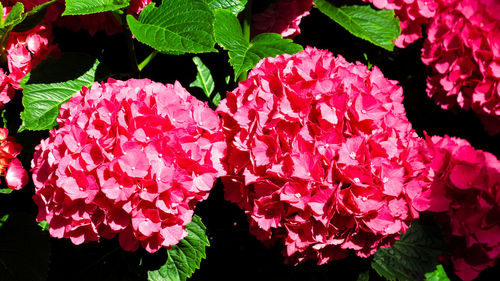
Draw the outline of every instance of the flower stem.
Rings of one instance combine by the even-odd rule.
[[[132,72],[137,73],[135,74],[140,74],[140,71],[138,62],[135,51],[134,41],[132,33],[127,25],[124,24],[123,27],[125,29],[127,44],[129,59],[131,63],[132,68]],[[124,13],[123,16],[123,22],[126,22],[126,13]]]
[[[252,0],[248,0],[244,11],[243,12],[243,28],[242,26],[243,31],[243,35],[244,39],[248,42],[250,42],[251,29],[252,11]],[[247,72],[243,72],[238,78],[237,81],[240,82],[247,79]]]
[[[140,71],[142,71],[149,63],[158,53],[159,52],[155,50],[138,65],[139,72]]]

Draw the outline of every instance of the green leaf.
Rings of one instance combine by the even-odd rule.
[[[148,271],[148,281],[184,281],[192,275],[200,266],[202,259],[206,258],[205,247],[210,245],[205,232],[206,228],[198,216],[194,215],[191,223],[186,226],[186,228],[188,235],[177,244],[171,247],[168,251],[168,256],[166,264],[161,267],[160,269],[152,271]]]
[[[1,188],[0,190],[0,194],[9,194],[13,192],[13,190],[9,188]]]
[[[433,272],[426,273],[425,275],[426,279],[424,280],[429,281],[450,281],[442,265],[440,263]]]
[[[5,281],[17,281],[22,280],[39,281],[46,280],[48,272],[49,257],[50,253],[49,236],[48,232],[43,232],[37,225],[34,218],[27,214],[23,213],[12,213],[9,217],[0,230],[0,280]]]
[[[49,6],[56,2],[58,0],[51,0],[34,7],[29,11],[23,15],[23,17],[22,21],[13,28],[14,33],[15,32],[24,32],[28,31],[32,29],[36,26],[44,19],[48,6]]]
[[[20,2],[16,2],[7,16],[4,23],[4,26],[14,25],[22,21],[22,15],[24,12],[24,5]]]
[[[22,124],[19,131],[28,130],[44,130],[53,128],[57,124],[56,119],[59,113],[59,108],[61,104],[69,100],[73,94],[81,90],[83,86],[89,87],[94,81],[99,61],[89,55],[74,53],[63,54],[59,59],[46,59],[22,79],[21,86],[23,89],[23,100],[24,110],[21,114]]]
[[[99,13],[109,11],[114,11],[129,6],[131,0],[66,0],[66,7],[62,15],[64,16],[69,15],[82,15]]]
[[[416,280],[423,280],[426,273],[435,269],[438,263],[436,258],[444,252],[444,239],[440,230],[435,226],[419,224],[415,222],[406,233],[401,236],[401,239],[392,246],[388,248],[382,248],[377,251],[373,257],[372,266],[379,274],[389,280],[411,281]]]
[[[221,95],[218,93],[216,93],[212,99],[212,101],[213,105],[217,107],[221,100]]]
[[[40,226],[43,231],[48,231],[49,229],[49,225],[47,221],[45,220],[44,220],[40,222],[39,221],[38,226]]]
[[[354,35],[370,42],[385,49],[392,51],[394,48],[394,40],[399,37],[401,31],[399,21],[395,16],[394,11],[390,10],[376,10],[367,5],[363,6],[357,6],[359,5],[336,7],[326,0],[315,0],[315,7]]]
[[[216,9],[223,9],[231,11],[234,15],[236,15],[243,11],[246,5],[247,1],[248,0],[207,0],[210,7],[215,10]]]
[[[362,272],[358,275],[357,281],[369,281],[369,271],[367,270]]]
[[[4,216],[0,217],[0,227],[4,226],[3,225],[7,220],[9,216],[9,214],[5,214],[7,215],[2,215]]]
[[[131,15],[127,15],[127,22],[131,31],[137,40],[152,47],[160,52],[172,54],[195,53],[208,52],[217,51],[214,48],[215,42],[213,32],[214,15],[212,11],[204,0],[168,0],[163,2],[158,8],[152,1],[140,14],[138,20]]]
[[[195,81],[194,81],[188,86],[193,87],[198,87],[202,89],[208,99],[211,95],[215,88],[213,79],[209,69],[203,63],[199,57],[193,57],[193,61],[195,64],[197,68],[197,73]]]
[[[262,58],[270,57],[285,53],[292,54],[302,50],[302,46],[296,44],[290,39],[282,39],[279,34],[271,33],[264,33],[257,35],[250,43],[245,39],[237,17],[230,12],[225,10],[216,10],[215,13],[216,18],[215,23],[215,35],[217,43],[225,49],[229,51],[229,63],[233,66],[235,75],[235,80],[242,74],[253,68]]]

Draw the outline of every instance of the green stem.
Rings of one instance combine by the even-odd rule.
[[[137,74],[141,73],[140,72],[138,62],[135,51],[134,41],[132,33],[129,28],[128,25],[123,25],[124,28],[126,33],[128,53],[132,68],[132,71]],[[123,22],[126,22],[126,13],[124,13],[123,16]]]
[[[141,71],[148,65],[151,60],[155,58],[155,57],[158,53],[159,52],[155,50],[138,65],[139,72],[140,71]]]
[[[243,35],[244,39],[248,42],[250,42],[251,29],[252,13],[252,0],[248,0],[245,9],[243,13]],[[247,79],[247,72],[243,72],[238,78],[237,81],[240,82]]]

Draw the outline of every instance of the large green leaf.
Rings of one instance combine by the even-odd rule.
[[[247,0],[206,0],[211,8],[214,9],[223,9],[231,11],[232,13],[236,15],[243,11],[247,2]]]
[[[215,21],[215,35],[217,43],[225,49],[229,51],[229,62],[234,67],[235,79],[247,71],[251,69],[263,58],[270,57],[286,53],[292,54],[302,50],[302,46],[294,43],[289,39],[282,39],[279,34],[271,33],[263,33],[255,37],[249,42],[244,38],[242,30],[238,20],[236,16],[227,10],[220,9],[215,11],[216,20]]]
[[[444,239],[440,230],[435,226],[419,224],[415,222],[406,233],[401,236],[401,239],[392,246],[388,248],[382,248],[377,251],[373,257],[372,266],[379,274],[389,280],[411,281],[418,280],[424,280],[425,274],[435,269],[438,263],[436,258],[444,252]]]
[[[25,32],[29,30],[34,28],[36,26],[44,19],[48,6],[49,6],[53,4],[58,1],[56,0],[50,0],[34,7],[29,11],[24,14],[22,18],[22,21],[17,24],[13,29],[14,32]]]
[[[120,9],[129,6],[131,0],[66,0],[66,7],[62,15],[64,16],[69,15],[82,15],[99,13],[108,11],[112,11]]]
[[[163,1],[159,7],[155,7],[155,3],[150,3],[140,14],[138,20],[131,15],[127,15],[127,22],[131,31],[137,40],[148,45],[161,52],[173,54],[194,53],[209,52],[216,51],[214,48],[215,42],[213,32],[214,16],[212,10],[204,0],[170,0]]]
[[[186,228],[188,235],[177,244],[171,247],[168,251],[168,256],[166,264],[161,267],[160,269],[152,271],[148,271],[148,281],[184,281],[192,275],[200,266],[202,259],[206,258],[205,247],[210,245],[205,232],[206,228],[199,217],[195,215],[193,218],[192,222],[187,225]]]
[[[426,279],[424,280],[429,281],[450,281],[442,265],[440,263],[433,272],[426,273],[425,275]]]
[[[400,26],[399,21],[395,16],[394,11],[390,10],[376,10],[367,5],[361,6],[356,5],[348,6],[336,7],[326,0],[314,0],[315,7],[328,16],[355,36],[366,40],[376,45],[391,51],[394,49],[394,40],[400,36]]]
[[[23,89],[23,100],[24,110],[21,114],[22,124],[19,131],[28,130],[41,130],[50,129],[57,125],[56,119],[59,113],[59,108],[61,104],[69,100],[73,94],[82,89],[82,86],[89,87],[94,81],[95,76],[99,61],[89,55],[74,53],[63,54],[60,59],[47,59],[41,63],[20,81]]]
[[[24,213],[14,213],[9,216],[7,220],[0,229],[0,280],[5,281],[17,281],[21,280],[40,281],[46,280],[48,272],[49,258],[50,253],[49,236],[48,232],[43,232],[37,225],[35,219],[29,215]]]

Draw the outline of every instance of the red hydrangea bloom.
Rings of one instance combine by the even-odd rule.
[[[46,18],[38,25],[29,31],[23,32],[10,32],[5,47],[5,51],[9,72],[9,81],[14,88],[19,89],[19,83],[22,78],[41,61],[51,54],[56,55],[59,51],[58,46],[52,44],[53,37],[52,32],[52,27],[50,23],[47,19],[51,16],[46,14]],[[46,1],[34,0],[32,1],[22,1],[25,5],[25,10],[29,10],[33,7]],[[2,1],[4,8],[4,18],[9,13],[12,7],[5,5],[14,3],[17,1]],[[1,100],[7,100],[4,95]],[[3,77],[3,81],[7,80]]]
[[[13,87],[12,86],[12,82],[9,76],[4,73],[3,69],[0,68],[0,109],[2,109],[6,103],[8,103],[13,97],[15,93],[15,91]]]
[[[376,8],[383,9],[394,10],[396,15],[400,21],[401,33],[400,37],[396,39],[395,43],[397,47],[403,48],[407,46],[422,37],[422,26],[431,22],[433,17],[435,16],[438,9],[438,2],[442,0],[363,0],[363,1],[372,3]]]
[[[428,36],[424,44],[422,56],[422,61],[432,69],[432,73],[427,81],[427,92],[443,109],[450,109],[459,107],[466,110],[473,109],[481,119],[487,131],[491,134],[500,133],[500,2],[493,0],[441,0],[440,10],[428,28]]]
[[[264,12],[253,15],[252,20],[253,21],[252,30],[254,36],[263,33],[276,33],[281,34],[283,38],[292,38],[301,33],[299,27],[302,17],[308,16],[312,6],[312,0],[281,0],[270,5]]]
[[[140,243],[148,252],[154,252],[163,247],[174,245],[186,235],[185,227],[191,220],[196,203],[207,198],[215,179],[223,173],[220,160],[224,155],[226,147],[217,114],[206,105],[189,94],[179,83],[163,85],[146,79],[122,81],[109,79],[107,83],[94,83],[90,89],[84,88],[72,97],[70,101],[62,105],[58,119],[59,128],[50,131],[50,136],[37,146],[32,164],[33,178],[36,189],[34,199],[39,208],[38,221],[47,220],[51,236],[59,238],[70,238],[74,244],[98,240],[101,236],[109,239],[118,233],[121,246],[127,250],[136,250]]]
[[[28,180],[28,175],[26,171],[23,167],[21,163],[16,157],[22,150],[22,146],[18,144],[13,137],[8,136],[8,130],[4,128],[0,128],[0,173],[5,176],[5,180],[8,187],[14,190],[18,190],[27,184]]]
[[[416,135],[407,119],[402,102],[402,88],[394,81],[386,79],[378,68],[369,71],[365,65],[348,63],[341,56],[335,57],[328,51],[308,47],[296,55],[282,55],[261,60],[244,81],[221,102],[217,110],[221,115],[228,146],[227,163],[228,175],[223,177],[226,199],[239,205],[247,214],[252,232],[262,241],[281,242],[285,244],[287,261],[296,263],[308,258],[317,259],[319,264],[345,257],[349,248],[359,256],[366,257],[374,253],[377,248],[390,245],[408,228],[412,220],[428,207],[428,196],[432,173],[427,165],[425,142]]]
[[[494,266],[500,257],[500,162],[494,155],[480,150],[476,150],[465,140],[446,136],[444,137],[434,136],[428,139],[429,144],[434,154],[432,166],[435,172],[435,179],[431,187],[431,204],[430,211],[439,212],[437,216],[448,237],[449,246],[452,251],[451,259],[455,268],[455,273],[464,280],[474,280],[480,272],[490,266]]]

